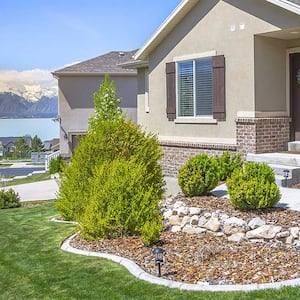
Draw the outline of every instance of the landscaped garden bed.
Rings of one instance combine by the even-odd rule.
[[[144,270],[150,274],[157,275],[157,267],[154,262],[152,251],[157,246],[161,247],[165,250],[164,261],[162,268],[162,278],[189,283],[226,284],[245,284],[274,282],[292,279],[300,277],[300,249],[299,244],[287,243],[285,237],[269,239],[249,239],[245,238],[239,242],[230,242],[227,235],[220,230],[213,232],[208,230],[202,233],[194,234],[183,232],[173,232],[167,230],[162,233],[160,241],[157,245],[150,247],[145,247],[139,237],[125,237],[95,241],[86,240],[77,236],[72,242],[71,246],[84,250],[103,252],[118,255],[132,260]],[[281,232],[285,232],[290,228],[300,227],[300,212],[278,208],[244,211],[234,209],[229,203],[228,199],[206,196],[189,198],[179,195],[172,201],[183,201],[188,206],[200,208],[203,214],[225,214],[229,217],[235,217],[248,222],[257,216],[269,224],[283,227]]]

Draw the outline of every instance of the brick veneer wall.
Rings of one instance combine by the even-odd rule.
[[[224,151],[228,150],[232,154],[236,153],[236,146],[234,145],[213,144],[197,143],[193,143],[173,142],[160,142],[163,150],[163,158],[161,159],[161,163],[163,167],[163,171],[165,176],[169,176],[176,177],[180,168],[183,166],[188,159],[198,154],[205,153],[210,156],[215,155],[221,155]]]
[[[291,119],[287,117],[280,117],[276,118],[238,118],[236,121],[236,129],[237,147],[237,151],[245,155],[248,153],[261,153],[283,151],[287,149],[287,143],[290,139],[290,125]]]

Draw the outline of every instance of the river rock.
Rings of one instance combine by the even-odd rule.
[[[238,227],[243,227],[247,225],[247,223],[243,220],[239,218],[235,217],[233,217],[226,219],[224,222],[225,225],[237,226]]]
[[[292,227],[288,230],[290,230],[290,234],[295,238],[299,238],[300,227]]]
[[[182,219],[184,218],[177,216],[179,215],[172,215],[169,219],[169,221],[170,225],[175,226],[180,226],[182,222]]]
[[[189,213],[189,208],[185,206],[182,206],[178,208],[177,213],[180,217],[187,216]]]
[[[191,207],[190,206],[189,211],[190,216],[199,215],[201,214],[201,209],[197,207]]]
[[[247,232],[245,236],[249,239],[265,239],[270,240],[268,239],[273,239],[276,235],[278,233],[282,230],[282,227],[280,226],[268,225],[264,225],[262,226]]]
[[[266,225],[266,222],[259,217],[255,217],[257,218],[253,218],[248,224],[248,226],[252,229],[253,229]]]
[[[221,224],[217,218],[210,218],[203,227],[211,231],[216,232],[220,230],[221,226]]]
[[[228,237],[228,241],[233,242],[239,243],[244,239],[245,235],[245,233],[240,232],[236,232],[238,233],[235,233],[231,235]]]
[[[193,225],[198,225],[199,221],[199,216],[195,215],[191,217],[190,220],[190,224]]]
[[[184,232],[190,234],[201,234],[207,231],[205,230],[207,229],[196,227],[194,227],[190,225],[186,225],[182,230]]]

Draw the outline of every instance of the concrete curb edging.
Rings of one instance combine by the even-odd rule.
[[[50,221],[58,223],[72,224],[76,225],[79,223],[75,221],[68,221],[57,219],[57,217],[54,217],[50,219]]]
[[[70,245],[71,240],[78,234],[74,234],[63,241],[61,245],[61,249],[67,252],[77,254],[108,259],[117,263],[123,266],[134,276],[141,280],[147,281],[147,282],[164,286],[171,288],[176,288],[181,290],[200,291],[224,292],[231,291],[251,291],[269,289],[278,289],[289,286],[290,287],[300,285],[300,278],[279,282],[260,284],[236,285],[210,285],[205,282],[197,284],[188,284],[169,280],[161,278],[151,275],[147,273],[138,266],[132,261],[128,259],[115,255],[104,253],[81,250],[75,248]]]

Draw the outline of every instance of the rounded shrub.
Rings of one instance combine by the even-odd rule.
[[[219,169],[217,159],[214,157],[210,157],[206,154],[200,154],[188,160],[184,166],[179,170],[178,178],[178,182],[181,189],[184,194],[189,197],[205,195],[213,189],[215,188],[219,180]]]
[[[132,235],[140,235],[144,236],[147,243],[152,243],[158,241],[162,228],[162,218],[160,214],[159,202],[161,198],[161,192],[155,189],[155,185],[151,184],[153,175],[147,172],[147,167],[143,164],[122,159],[116,159],[116,160],[105,162],[97,166],[94,171],[94,175],[90,180],[90,192],[87,196],[89,200],[83,215],[79,221],[80,227],[80,234],[84,237],[89,239],[110,238]]]
[[[275,182],[275,176],[271,167],[266,164],[251,162],[246,162],[243,168],[234,171],[231,177],[226,182],[230,199],[230,203],[236,208],[243,210],[269,208],[275,206],[280,199],[280,191]]]
[[[19,194],[14,191],[14,190],[10,188],[6,191],[4,190],[0,190],[0,209],[12,208],[21,207]]]
[[[222,155],[217,158],[218,159],[219,167],[219,176],[221,181],[226,181],[226,179],[230,177],[234,170],[240,169],[243,165],[243,162],[240,154],[236,154],[230,155],[231,154],[227,151],[224,151]]]
[[[64,162],[60,154],[56,159],[54,159],[50,160],[49,167],[49,173],[52,174],[58,173],[62,172],[64,164]]]

